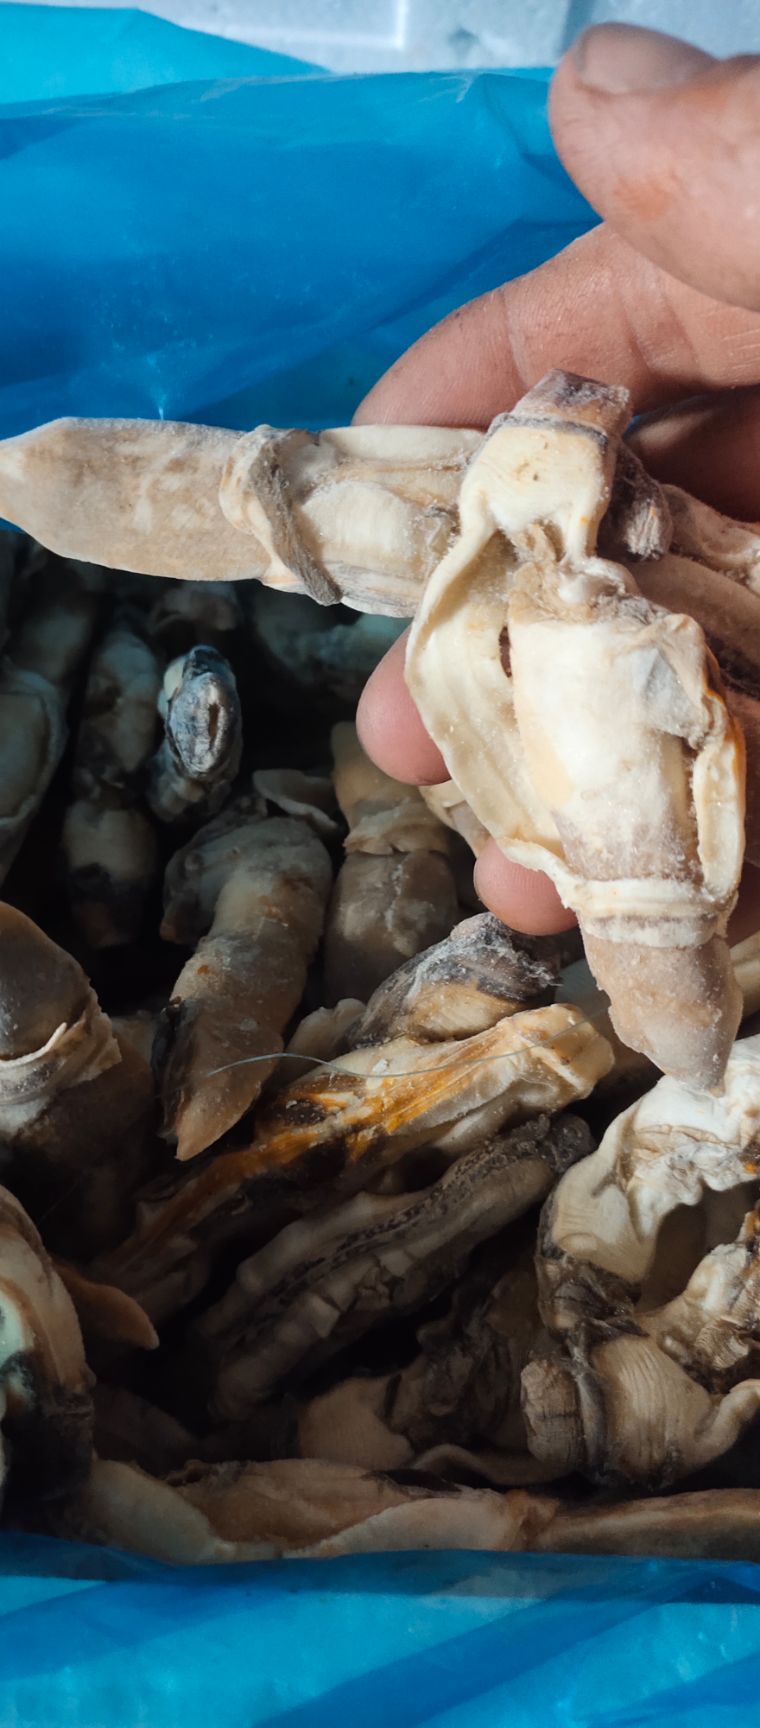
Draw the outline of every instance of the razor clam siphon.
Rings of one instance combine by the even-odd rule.
[[[354,427],[314,434],[263,427],[244,435],[223,429],[167,422],[62,419],[0,443],[0,514],[62,555],[153,575],[228,581],[256,577],[270,586],[330,603],[340,599],[361,611],[408,617],[414,610],[422,588],[456,532],[459,488],[466,464],[483,440],[473,431],[407,427]]]
[[[179,822],[193,814],[208,818],[222,806],[237,774],[242,753],[242,720],[236,680],[228,662],[215,648],[200,644],[171,662],[165,673],[158,708],[165,727],[165,736],[148,769],[146,794],[151,810],[162,822]]]
[[[753,637],[757,536],[650,479],[621,439],[631,407],[627,391],[559,372],[550,374],[485,435],[418,428],[363,427],[314,435],[262,427],[242,437],[216,429],[134,422],[58,421],[0,445],[0,509],[64,553],[174,576],[258,576],[271,586],[384,613],[418,613],[406,657],[411,693],[477,820],[517,862],[546,869],[580,920],[592,969],[611,997],[613,1023],[624,1042],[698,1085],[719,1080],[738,1023],[739,1003],[724,938],[744,851],[743,729],[760,737],[760,708],[736,652]],[[706,634],[724,654],[733,703],[727,703],[702,623],[711,623],[713,600],[717,627]],[[696,616],[668,610],[646,594],[659,593],[685,607],[690,590]],[[74,511],[70,484],[74,472],[81,479]],[[642,566],[642,589],[628,566]]]

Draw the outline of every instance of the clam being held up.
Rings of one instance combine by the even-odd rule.
[[[749,1019],[760,1005],[760,936],[728,949],[728,926],[744,857],[760,856],[760,821],[744,812],[744,742],[760,739],[760,536],[648,477],[624,440],[630,404],[625,390],[553,373],[487,431],[362,427],[316,434],[116,422],[60,422],[0,444],[0,511],[37,535],[0,555],[0,704],[19,723],[0,751],[0,868],[12,865],[0,917],[0,1333],[0,1431],[7,1521],[183,1562],[333,1555],[400,1547],[756,1556],[759,1478],[750,1435],[760,1407],[760,1040]],[[374,767],[349,716],[365,673],[408,616],[407,682],[450,777],[420,792]],[[513,861],[546,869],[579,922],[588,960],[564,967],[558,942],[510,933],[478,905],[463,862],[492,836]]]

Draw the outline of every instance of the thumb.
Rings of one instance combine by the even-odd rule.
[[[756,310],[760,305],[760,56],[748,55],[720,62],[675,38],[636,27],[612,24],[586,30],[560,65],[551,88],[551,123],[557,149],[568,171],[599,214],[632,246],[673,276],[720,301]]]

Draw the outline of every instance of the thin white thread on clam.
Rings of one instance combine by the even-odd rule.
[[[400,1078],[411,1078],[443,1071],[451,1064],[447,1061],[421,1070],[417,1068],[395,1071],[389,1074],[374,1074],[337,1066],[345,1058],[324,1059],[295,1052],[258,1053],[208,1071],[202,1078],[212,1078],[232,1068],[252,1063],[276,1060],[295,1060],[300,1063],[309,1062],[316,1067],[332,1070],[345,1077],[376,1082],[392,1082]],[[524,1051],[551,1043],[549,1038],[525,1040],[509,1055],[489,1055],[470,1059],[463,1067],[463,1073],[476,1067],[499,1062],[515,1061]],[[84,1172],[38,1217],[38,1227],[42,1226],[64,1201],[68,1201],[86,1177]],[[572,1031],[584,1026],[594,1026],[599,1019],[603,1020],[607,1010],[606,1005],[592,1015],[586,1015],[574,1022]]]
[[[346,1067],[347,1057],[325,1059],[295,1051],[260,1053],[231,1062],[205,1072],[202,1078],[213,1078],[231,1069],[257,1062],[292,1060],[335,1071],[340,1075],[375,1082],[382,1080],[391,1082],[401,1078],[412,1078],[444,1071],[450,1067],[453,1053],[451,1046],[448,1060],[425,1068],[397,1069],[385,1074]],[[494,1054],[471,1058],[462,1065],[462,1071],[466,1072],[478,1066],[513,1061],[525,1051],[551,1043],[551,1036],[532,1040],[523,1040],[511,1054]],[[606,1004],[597,1011],[574,1021],[570,1030],[574,1031],[583,1026],[594,1026],[608,1011]],[[371,1047],[366,1047],[361,1053],[367,1056]]]
[[[424,1068],[400,1069],[390,1073],[369,1073],[339,1065],[345,1058],[324,1059],[297,1052],[277,1051],[268,1053],[264,1052],[237,1060],[206,1072],[200,1079],[213,1078],[229,1069],[258,1062],[292,1060],[333,1071],[346,1078],[354,1078],[377,1084],[383,1082],[390,1083],[401,1078],[416,1078],[422,1073],[428,1075],[443,1071],[450,1066],[450,1060]],[[551,1043],[550,1037],[532,1040],[524,1040],[508,1055],[495,1054],[471,1058],[462,1067],[462,1072],[467,1073],[476,1067],[496,1063],[515,1062],[525,1051]],[[59,1195],[39,1217],[38,1226],[42,1225],[57,1208],[75,1192],[85,1178],[83,1172],[63,1194]],[[573,1032],[583,1026],[594,1026],[599,1020],[603,1021],[608,1011],[606,1001],[595,1013],[586,1015],[573,1022]]]

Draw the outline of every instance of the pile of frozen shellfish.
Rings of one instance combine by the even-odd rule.
[[[191,1562],[417,1547],[760,1555],[760,1478],[753,1441],[760,1408],[760,1044],[760,936],[730,950],[726,933],[745,850],[743,746],[760,696],[760,539],[672,488],[656,487],[624,444],[626,393],[554,374],[487,434],[382,427],[318,435],[64,421],[0,445],[0,512],[27,532],[0,539],[0,869],[0,1474],[5,1522]],[[364,755],[351,719],[364,678],[412,613],[407,680],[453,777],[426,795],[388,779]],[[515,859],[548,870],[580,921],[578,938],[528,940],[477,907],[469,865],[488,833]]]

